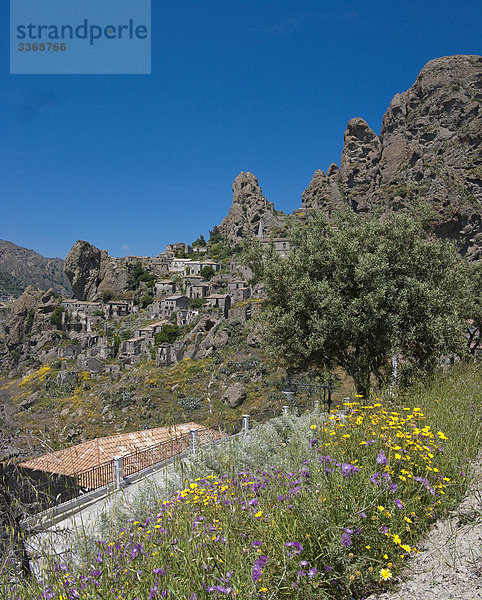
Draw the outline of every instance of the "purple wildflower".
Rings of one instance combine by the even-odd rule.
[[[294,555],[299,554],[303,551],[303,548],[300,543],[296,541],[291,541],[293,542],[289,542],[285,543],[285,547],[289,548],[292,551],[288,553],[290,557]]]
[[[257,582],[261,579],[262,569],[264,568],[268,561],[268,557],[265,555],[261,555],[261,556],[257,558],[253,566],[252,571],[252,576],[253,582]]]
[[[395,498],[395,504],[400,510],[403,509],[403,504],[401,500],[397,498]]]
[[[384,465],[386,465],[388,461],[383,450],[379,450],[381,451],[379,452],[376,460],[377,464]]]
[[[318,572],[318,569],[316,567],[312,567],[308,572],[308,577],[311,578],[315,577]],[[326,568],[329,569],[329,567]]]
[[[342,467],[341,468],[342,475],[345,477],[349,477],[355,473],[360,471],[360,468],[359,468],[352,464],[348,463],[343,463]]]
[[[352,545],[352,541],[351,537],[348,533],[344,532],[341,539],[341,543],[343,547],[349,547]]]

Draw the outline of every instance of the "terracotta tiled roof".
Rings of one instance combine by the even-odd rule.
[[[220,434],[214,431],[193,422],[189,422],[170,427],[164,427],[94,439],[69,448],[51,453],[23,462],[20,466],[52,473],[74,475],[111,460],[115,456],[120,456],[147,449],[158,444],[172,440],[188,434],[191,428],[198,429],[201,439],[211,434],[214,439],[220,438]]]

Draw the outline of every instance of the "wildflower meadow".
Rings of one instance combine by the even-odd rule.
[[[359,397],[338,404],[330,413],[316,413],[276,418],[232,442],[203,450],[182,468],[182,486],[171,493],[163,492],[149,509],[128,517],[113,536],[97,539],[81,565],[55,562],[34,581],[14,581],[6,570],[0,585],[0,597],[12,600],[57,599],[153,600],[159,598],[202,600],[225,597],[273,599],[361,599],[390,586],[403,564],[418,552],[420,539],[432,523],[460,501],[469,478],[469,464],[480,448],[480,374],[475,367],[458,367],[434,380],[431,384],[400,395],[366,399]]]

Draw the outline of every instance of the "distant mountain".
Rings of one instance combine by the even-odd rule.
[[[47,258],[42,256],[34,251],[4,240],[0,240],[0,294],[19,296],[29,284],[42,290],[53,289],[64,296],[71,296],[72,292],[69,281],[63,271],[64,260],[60,258]]]

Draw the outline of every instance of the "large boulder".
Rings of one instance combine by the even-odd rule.
[[[233,409],[243,404],[247,397],[247,393],[245,387],[241,383],[237,382],[228,387],[224,393],[222,399],[223,402],[227,403],[229,407]]]

